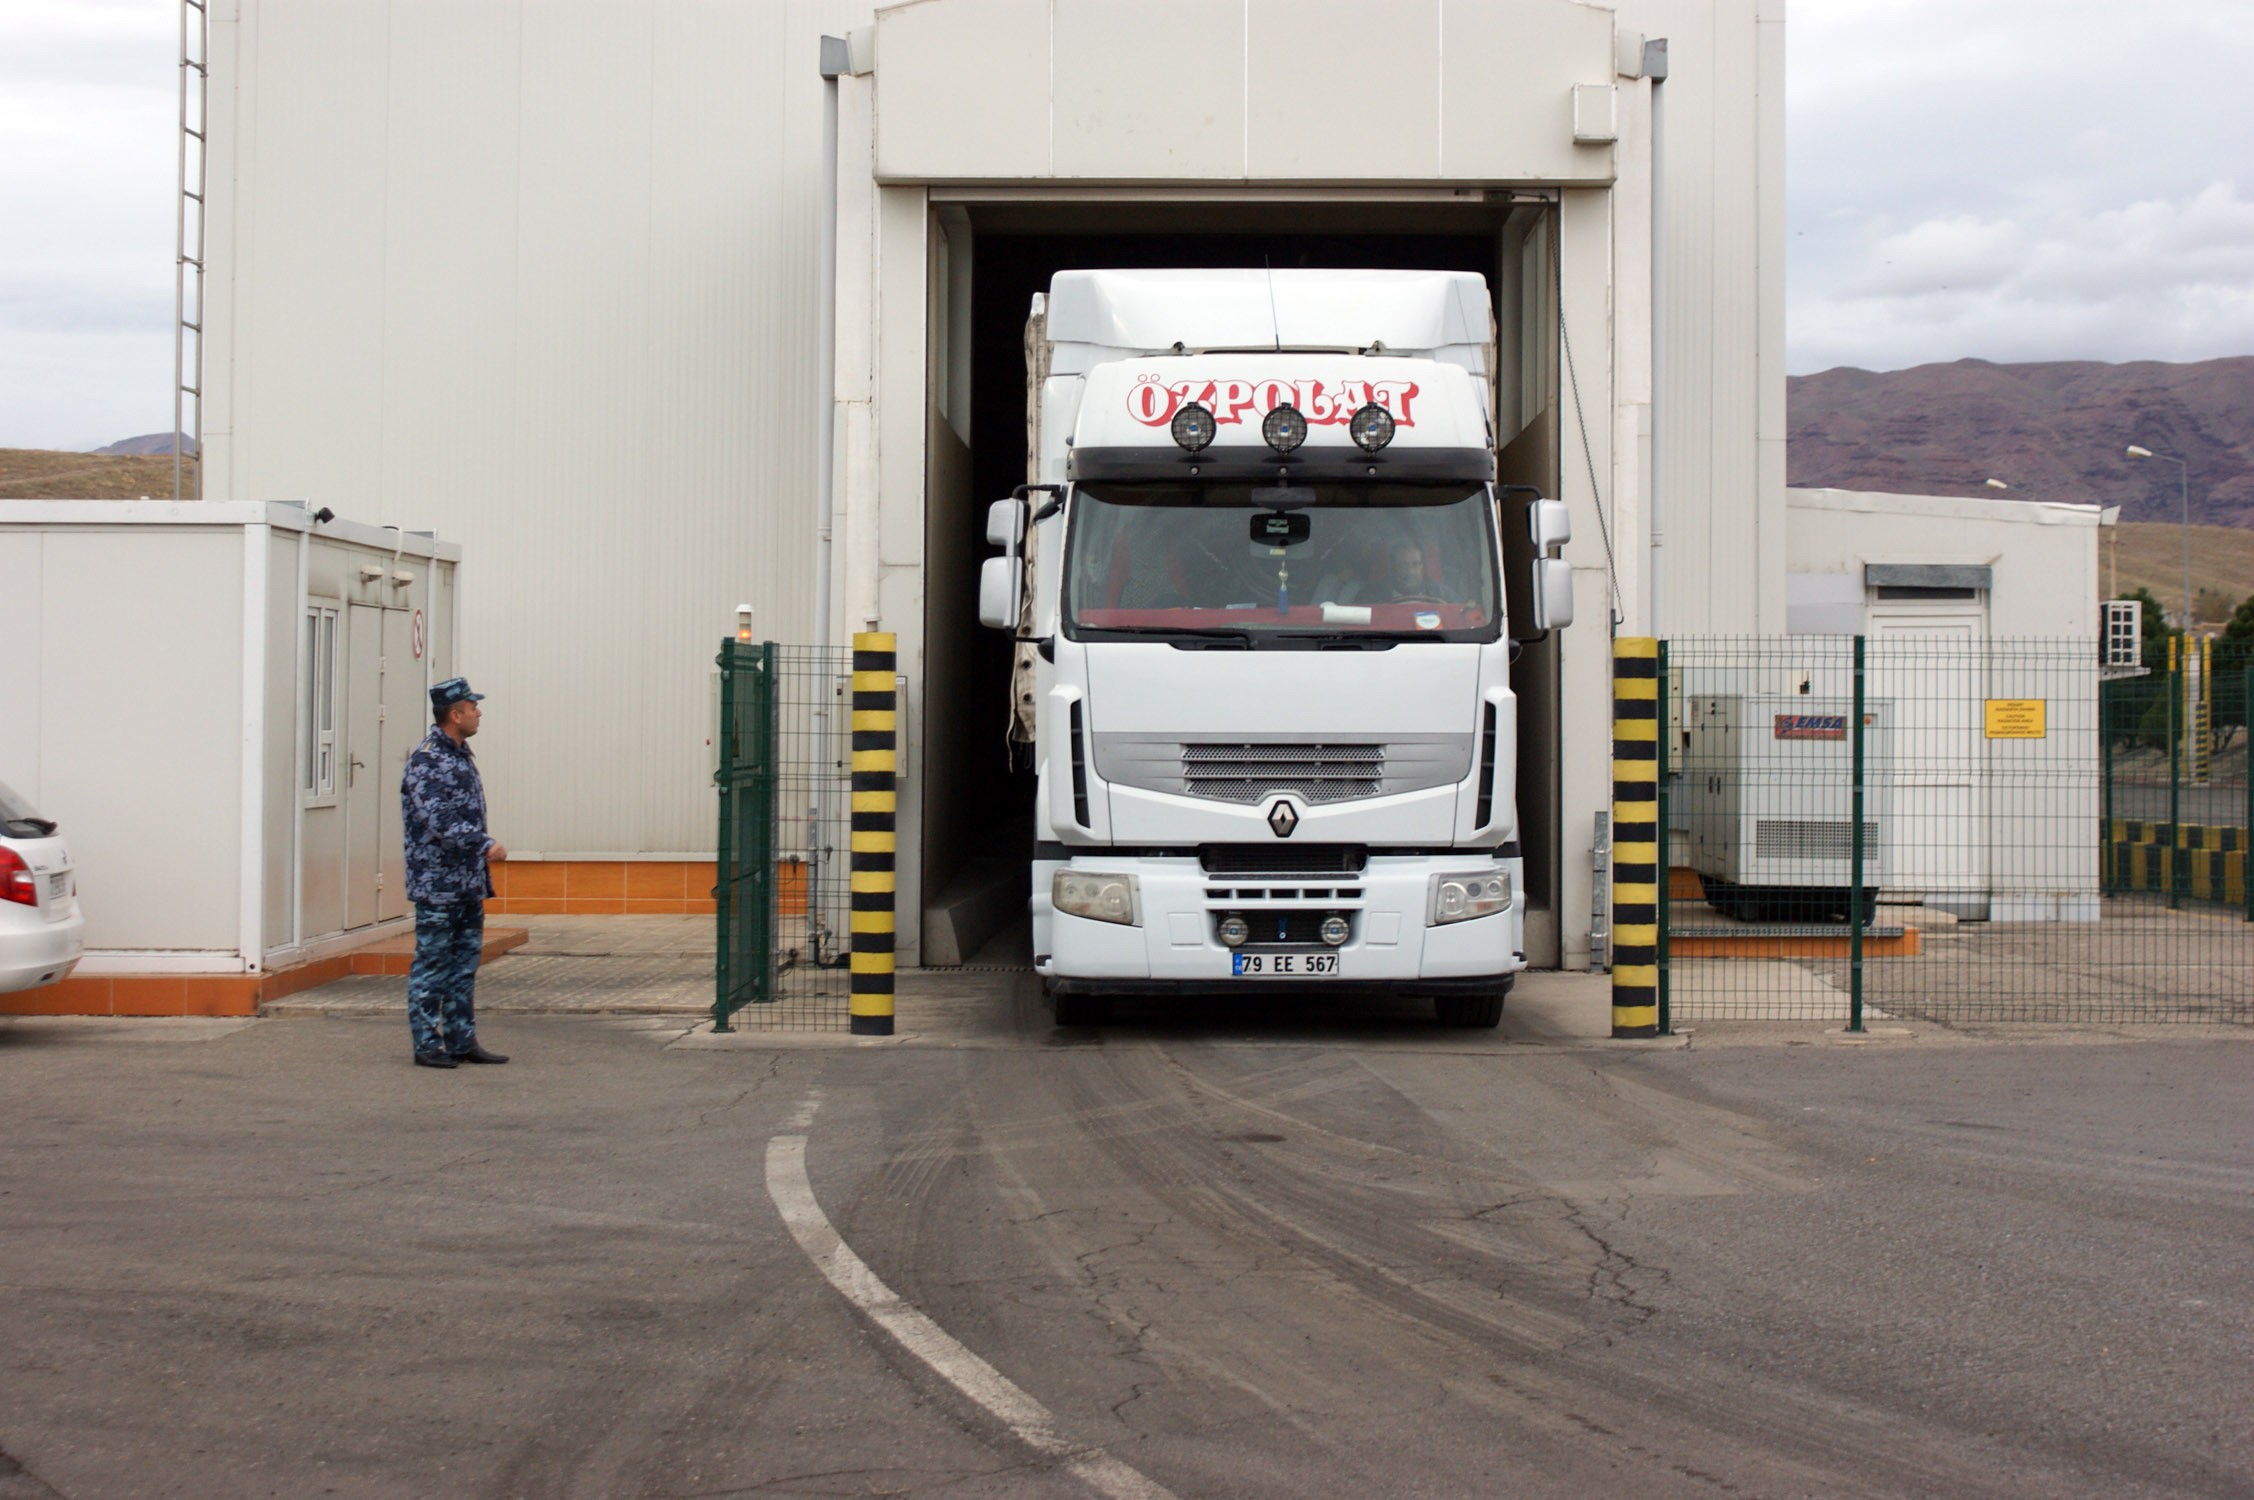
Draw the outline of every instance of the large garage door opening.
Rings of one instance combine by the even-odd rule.
[[[1501,479],[1557,494],[1554,215],[1546,203],[1475,200],[1292,203],[1034,202],[939,204],[931,214],[927,505],[922,861],[925,963],[1026,964],[1032,955],[1024,908],[1035,837],[1031,761],[1008,744],[1014,647],[1005,635],[979,627],[976,601],[987,505],[1029,480],[1025,329],[1031,300],[1061,270],[1167,268],[1368,268],[1471,272],[1486,279],[1497,314],[1495,428],[1502,447]],[[1539,965],[1557,964],[1559,710],[1555,640],[1528,647],[1512,668],[1520,704],[1519,803],[1530,903],[1528,959]],[[1503,517],[1513,578],[1523,577],[1529,554],[1516,505]]]

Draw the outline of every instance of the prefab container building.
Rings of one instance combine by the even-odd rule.
[[[74,854],[88,955],[70,981],[16,998],[49,1009],[241,1010],[257,979],[407,925],[398,787],[406,755],[429,728],[428,685],[453,674],[459,546],[415,533],[319,518],[305,504],[0,500],[0,568],[15,602],[12,643],[0,660],[0,776],[58,823]]]

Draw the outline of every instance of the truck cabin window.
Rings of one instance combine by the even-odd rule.
[[[1068,633],[1076,639],[1220,635],[1277,647],[1305,638],[1491,641],[1501,615],[1492,504],[1484,484],[1320,483],[1294,486],[1279,509],[1276,486],[1250,483],[1104,482],[1075,489],[1067,543],[1064,608]]]

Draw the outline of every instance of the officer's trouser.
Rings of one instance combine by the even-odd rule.
[[[444,904],[415,903],[416,947],[408,984],[408,1017],[415,1052],[463,1054],[476,1044],[473,993],[482,945],[484,902],[475,900]]]

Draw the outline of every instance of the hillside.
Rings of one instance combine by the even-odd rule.
[[[2131,442],[2188,460],[2193,522],[2254,529],[2254,356],[2186,364],[2073,362],[2009,365],[1971,359],[1882,373],[1846,368],[1788,379],[1788,482],[1793,485],[1916,493],[1995,496],[1983,481],[2000,478],[2021,498],[2123,506],[2124,522],[2175,522],[2180,516],[2176,466],[2124,456]]]
[[[38,449],[0,449],[0,498],[124,499],[172,497],[174,482],[174,459],[170,456],[113,456]],[[186,476],[189,492],[193,493],[195,461],[188,461]]]

